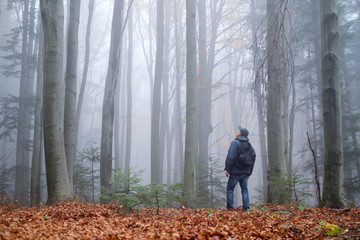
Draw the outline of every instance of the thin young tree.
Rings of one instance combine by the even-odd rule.
[[[151,116],[151,179],[151,183],[163,183],[163,159],[160,153],[160,120],[161,98],[161,86],[163,66],[164,44],[164,0],[157,0],[157,25],[156,42],[157,40],[156,48],[156,52],[155,73],[154,77],[153,98]]]
[[[196,99],[196,83],[197,79],[196,60],[196,13],[195,0],[187,0],[186,3],[186,123],[185,146],[184,180],[184,190],[185,206],[192,206],[190,201],[194,195],[194,165],[196,157],[196,128],[197,124],[196,113],[197,104]]]
[[[173,177],[173,183],[182,182],[182,178],[184,170],[183,169],[184,156],[183,147],[183,137],[182,130],[183,126],[182,123],[181,100],[181,81],[182,77],[181,68],[182,61],[181,56],[182,56],[181,51],[181,44],[183,37],[182,25],[180,25],[182,15],[178,13],[178,2],[175,2],[174,7],[174,17],[175,45],[175,79],[176,83],[174,111],[174,119],[175,143],[175,171]],[[180,22],[179,24],[178,15],[180,18]]]
[[[341,108],[340,89],[339,66],[339,60],[338,56],[339,42],[338,18],[336,0],[320,0],[321,31],[321,55],[322,83],[322,100],[324,123],[324,176],[322,202],[321,206],[333,208],[341,208],[345,206],[342,198],[342,181],[341,177],[343,162],[342,129]]]
[[[31,175],[30,196],[30,205],[35,206],[39,204],[41,200],[41,167],[43,152],[43,145],[42,112],[42,106],[43,72],[42,73],[43,65],[43,61],[44,45],[43,32],[42,27],[37,28],[40,29],[39,34],[38,62],[37,71],[36,97],[34,115],[34,139],[32,159]]]
[[[64,9],[62,0],[52,1],[41,0],[40,3],[42,20],[44,32],[44,43],[45,47],[44,58],[44,74],[43,97],[43,112],[44,138],[45,156],[48,196],[47,204],[52,204],[69,199],[71,195],[66,163],[63,129],[64,131],[64,85],[63,62],[64,43],[63,39],[64,29]]]
[[[120,64],[119,64],[121,45],[123,18],[124,0],[114,1],[113,19],[112,22],[111,39],[109,61],[105,85],[102,115],[101,145],[100,162],[100,185],[103,189],[110,188],[110,184],[112,169],[112,161],[114,117],[114,103],[115,91],[119,75],[119,70]],[[104,190],[102,190],[102,194],[105,194]]]
[[[267,177],[268,165],[267,159],[266,140],[265,133],[266,121],[265,117],[266,113],[264,88],[262,83],[264,79],[263,73],[263,66],[261,60],[259,56],[260,52],[260,48],[257,41],[257,20],[256,9],[257,5],[255,0],[251,0],[250,11],[250,19],[252,35],[253,48],[252,48],[254,56],[254,72],[255,70],[254,92],[256,100],[257,108],[258,125],[259,131],[260,151],[260,155],[262,170],[263,193],[264,199],[266,199],[267,193],[268,181]]]
[[[127,78],[126,76],[127,82],[127,96],[126,117],[126,135],[125,162],[125,167],[126,169],[130,169],[131,152],[132,130],[132,77],[133,55],[133,12],[132,7],[129,11],[129,13],[128,20],[129,18],[128,27],[128,50],[127,73]]]
[[[81,1],[75,0],[70,0],[70,13],[68,25],[67,44],[67,54],[65,76],[65,98],[64,121],[64,131],[65,149],[69,179],[71,190],[73,183],[73,168],[75,160],[76,154],[76,122],[75,124],[76,116],[77,86],[77,76],[78,54],[78,33],[80,17],[80,5]]]
[[[33,108],[32,102],[34,81],[34,74],[35,68],[33,64],[35,62],[29,60],[33,57],[34,35],[34,30],[35,0],[30,1],[25,1],[23,6],[22,21],[22,33],[21,62],[20,83],[18,125],[17,129],[16,148],[16,161],[15,184],[15,189],[14,198],[19,201],[20,204],[28,204],[29,201],[30,173],[29,169],[30,165],[30,155],[29,146],[31,138],[31,120]]]
[[[77,148],[77,141],[79,129],[79,125],[80,121],[83,102],[84,98],[85,88],[86,87],[88,71],[90,59],[90,42],[91,28],[94,10],[95,0],[89,0],[88,11],[89,9],[88,15],[86,31],[85,44],[85,52],[84,65],[81,83],[78,100],[77,103],[75,121],[75,141],[76,139],[75,146],[75,151]]]

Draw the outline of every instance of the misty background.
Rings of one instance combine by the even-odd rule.
[[[207,158],[217,160],[216,170],[223,187],[223,194],[219,190],[218,195],[225,194],[226,178],[223,170],[228,148],[240,125],[249,129],[249,139],[257,154],[254,170],[249,181],[250,203],[264,202],[264,174],[262,156],[260,142],[259,119],[266,121],[266,93],[267,89],[265,64],[266,58],[266,0],[219,1],[215,0],[205,0],[206,4],[206,49],[197,50],[207,56],[206,69],[210,83],[200,86],[200,76],[197,82],[198,97],[205,92],[210,95],[210,104],[206,107],[199,105],[199,115],[198,128],[205,128],[204,132],[208,134],[207,149]],[[151,184],[151,118],[156,57],[157,11],[157,0],[124,1],[123,34],[121,45],[120,67],[115,99],[113,167],[124,168],[126,160],[135,171],[142,170],[141,184]],[[323,181],[323,142],[321,96],[321,75],[319,55],[320,38],[319,7],[316,0],[286,1],[286,10],[289,52],[292,63],[288,86],[289,100],[288,111],[294,113],[293,134],[286,141],[292,144],[292,170],[297,172],[300,180],[297,187],[303,193],[302,202],[309,205],[316,205],[316,187],[314,177],[313,155],[310,149],[307,134],[315,151],[319,169],[320,181]],[[186,46],[185,1],[173,0],[164,0],[164,53],[161,85],[160,136],[160,153],[163,163],[162,182],[169,184],[182,182],[184,157],[186,116]],[[2,182],[0,193],[15,198],[15,181],[18,127],[16,121],[19,106],[24,4],[21,0],[0,0],[0,98],[0,163]],[[340,75],[342,100],[344,161],[348,161],[345,173],[344,197],[349,201],[360,202],[359,164],[360,110],[360,74],[358,64],[360,60],[360,3],[355,0],[338,1]],[[114,0],[95,0],[89,39],[89,62],[78,133],[77,159],[81,159],[81,153],[91,145],[99,152],[101,144],[102,114],[105,83],[108,68]],[[81,0],[78,42],[77,89],[79,94],[84,72],[89,5],[89,0]],[[39,44],[40,34],[39,1],[29,0],[33,7],[33,39],[34,53],[30,61],[38,62],[36,50]],[[34,113],[30,111],[31,131],[25,156],[30,160],[32,155],[34,131]],[[41,200],[47,201],[45,163],[42,159]],[[65,27],[64,42],[67,35],[70,1],[64,1]],[[132,69],[129,77],[129,52],[132,48]],[[241,195],[237,189],[235,205],[241,205]],[[31,161],[27,161],[27,174],[23,177],[30,178]],[[95,161],[95,175],[99,175],[100,161]],[[100,179],[96,178],[96,193],[100,194]],[[30,89],[34,97],[36,93],[36,80]],[[197,55],[197,71],[203,70]],[[199,45],[199,24],[196,36]],[[38,67],[32,77],[36,79]],[[199,162],[195,162],[195,168],[199,168]],[[84,165],[89,165],[86,161],[79,162]],[[130,152],[126,153],[126,147],[130,147]],[[131,139],[126,134],[131,131]],[[97,196],[92,201],[99,202]],[[270,139],[277,136],[264,136]],[[126,128],[130,122],[131,129]],[[197,25],[200,19],[196,16]],[[84,200],[91,201],[91,197]]]

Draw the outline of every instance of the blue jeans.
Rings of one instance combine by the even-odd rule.
[[[233,209],[234,207],[234,190],[237,183],[239,182],[241,189],[243,205],[243,210],[248,210],[249,208],[249,197],[247,185],[248,185],[248,175],[244,174],[240,174],[242,175],[230,175],[228,181],[226,189],[227,191],[227,209]]]

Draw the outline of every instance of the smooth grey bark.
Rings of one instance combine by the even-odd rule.
[[[112,161],[114,117],[114,101],[115,91],[119,75],[119,70],[120,66],[119,61],[120,57],[121,45],[123,18],[124,0],[115,1],[114,5],[112,25],[110,49],[109,61],[105,85],[102,115],[101,147],[100,172],[100,186],[106,188],[110,188],[110,183],[112,171]],[[102,194],[104,194],[104,190],[101,190]]]
[[[37,74],[36,94],[36,98],[34,114],[34,141],[33,148],[31,174],[30,197],[30,206],[36,206],[40,204],[41,198],[41,168],[43,152],[43,141],[42,118],[42,106],[43,72],[43,65],[44,49],[43,32],[42,27],[39,27],[40,30],[38,34],[39,36],[39,42]]]
[[[175,157],[174,168],[173,183],[183,182],[184,163],[183,148],[182,120],[181,105],[181,81],[182,77],[181,70],[181,45],[180,45],[182,38],[182,31],[179,27],[178,16],[179,15],[181,20],[182,15],[178,14],[177,2],[175,2],[174,7],[174,21],[175,21],[174,25],[175,33],[175,54],[176,52],[175,61],[175,78],[176,84],[175,95],[174,116],[174,120],[173,125],[174,123],[175,139]]]
[[[199,159],[197,173],[196,175],[199,181],[197,185],[199,186],[199,193],[203,195],[202,197],[207,196],[207,180],[206,175],[208,175],[209,147],[209,138],[213,128],[211,122],[211,117],[212,93],[213,89],[212,80],[213,70],[215,67],[215,58],[216,54],[215,52],[216,42],[218,35],[218,30],[225,1],[221,0],[222,1],[211,1],[210,6],[210,26],[211,26],[209,46],[207,46],[206,9],[206,1],[199,1],[199,47],[199,76],[200,84],[198,92],[198,100],[199,105],[198,109],[199,115],[198,119],[199,147]],[[205,197],[205,202],[210,202]]]
[[[26,182],[28,174],[27,171],[27,167],[30,166],[26,164],[27,160],[27,156],[29,153],[26,148],[26,132],[25,112],[25,108],[24,104],[29,101],[21,100],[25,97],[27,74],[27,65],[26,67],[27,59],[27,49],[28,31],[28,27],[29,19],[28,21],[29,11],[29,2],[25,0],[24,5],[23,16],[22,39],[22,48],[21,67],[20,84],[20,88],[19,99],[20,97],[18,120],[17,134],[16,147],[16,160],[15,183],[15,189],[14,196],[15,200],[18,200],[20,204],[26,204],[27,195]]]
[[[73,169],[76,156],[76,113],[77,91],[77,76],[78,54],[78,33],[80,17],[80,5],[81,1],[77,0],[70,0],[70,13],[68,25],[67,42],[67,54],[65,76],[65,97],[64,120],[64,133],[65,149],[69,179],[71,190],[73,183]]]
[[[321,34],[321,58],[322,80],[322,100],[324,123],[324,176],[322,202],[321,206],[333,208],[342,208],[345,206],[342,198],[342,177],[343,157],[342,134],[342,127],[340,89],[339,66],[338,52],[339,46],[338,18],[336,0],[320,0]]]
[[[41,0],[40,2],[43,27],[44,31],[44,42],[45,46],[44,59],[44,74],[43,97],[43,113],[44,136],[45,158],[48,195],[47,205],[51,205],[61,201],[68,200],[71,196],[69,180],[67,171],[63,132],[64,128],[64,97],[65,93],[64,86],[63,63],[64,41],[64,17],[63,0],[51,1]]]
[[[34,22],[35,16],[35,0],[24,2],[22,34],[22,56],[21,65],[20,88],[19,98],[20,98],[18,122],[17,140],[15,184],[15,194],[14,198],[19,201],[20,204],[27,205],[29,202],[30,176],[30,154],[29,147],[31,139],[31,128],[33,109],[32,102],[34,82],[34,76],[36,67],[36,63],[34,54],[35,38]]]
[[[207,62],[207,36],[206,5],[206,1],[199,1],[198,7],[199,23],[199,39],[198,43],[199,59],[199,76],[200,84],[198,94],[199,109],[198,107],[199,115],[198,119],[199,121],[199,162],[197,165],[197,181],[196,185],[198,186],[197,193],[198,197],[205,197],[204,202],[208,202],[206,198],[207,194],[207,182],[208,154],[208,144],[209,134],[212,128],[211,123],[211,78],[208,74],[209,72]]]
[[[129,10],[128,35],[128,50],[127,73],[127,92],[126,121],[126,136],[125,163],[125,169],[130,169],[131,156],[131,152],[132,130],[132,78],[133,56],[133,13],[132,9]]]
[[[196,99],[196,83],[197,79],[196,58],[196,13],[195,0],[187,0],[186,3],[186,123],[185,146],[184,178],[184,205],[187,207],[192,206],[190,201],[194,196],[194,166],[197,153],[196,140],[196,128],[197,124],[196,113],[197,104]]]
[[[256,0],[251,0],[251,8],[250,17],[252,36],[254,60],[255,80],[254,89],[257,107],[257,113],[259,134],[260,150],[260,154],[262,173],[263,195],[265,201],[267,195],[268,181],[268,166],[267,157],[266,140],[265,131],[266,125],[265,120],[266,122],[266,116],[265,97],[262,91],[262,84],[263,80],[261,76],[261,72],[260,68],[261,64],[261,60],[259,54],[260,49],[258,47],[256,40],[257,25],[256,18]]]
[[[153,98],[151,116],[151,179],[151,183],[163,183],[163,159],[160,155],[160,126],[161,92],[162,73],[163,67],[164,38],[164,0],[157,0],[157,34],[156,39],[157,43],[156,52],[155,73],[154,77]]]
[[[285,55],[285,39],[286,39],[283,19],[284,17],[284,1],[272,0],[267,0],[267,65],[268,83],[267,106],[267,129],[268,161],[268,181],[267,202],[272,203],[276,202],[281,203],[286,201],[285,196],[280,193],[284,186],[274,182],[274,178],[285,177],[287,172],[287,161],[288,157],[287,146],[287,133],[288,123],[286,119],[288,108],[286,96],[288,86],[287,81],[287,69]]]
[[[169,115],[169,75],[170,67],[169,69],[170,53],[170,12],[167,10],[170,9],[169,3],[170,4],[169,0],[164,0],[164,6],[166,10],[165,12],[164,23],[164,50],[163,65],[162,88],[162,100],[160,120],[161,125],[160,126],[160,159],[165,163],[166,160],[166,182],[169,183],[171,182],[171,152],[172,140],[170,136]]]
[[[95,0],[89,0],[88,11],[87,25],[86,29],[85,46],[84,68],[83,69],[81,84],[78,98],[77,103],[75,119],[75,148],[74,146],[75,151],[77,150],[77,146],[79,129],[79,125],[81,117],[81,114],[84,97],[85,89],[87,81],[88,70],[89,66],[90,50],[90,38],[92,22],[94,9]]]

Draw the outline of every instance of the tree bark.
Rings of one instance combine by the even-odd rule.
[[[176,54],[175,59],[176,64],[175,75],[176,82],[174,114],[175,141],[175,157],[173,183],[183,182],[182,178],[184,170],[183,141],[182,125],[181,100],[181,78],[182,80],[181,73],[181,48],[180,44],[182,37],[182,31],[179,29],[178,14],[179,16],[177,6],[177,1],[174,5],[175,37],[175,50]]]
[[[129,12],[128,33],[128,51],[127,74],[127,95],[126,118],[126,138],[125,161],[125,169],[130,169],[131,156],[131,152],[132,130],[132,78],[133,56],[133,15],[132,10],[131,8]]]
[[[164,0],[157,0],[157,43],[156,52],[155,73],[154,77],[153,98],[152,108],[151,115],[151,183],[163,183],[163,159],[160,153],[160,120],[161,98],[161,87],[163,64],[164,38]]]
[[[43,152],[43,134],[41,120],[42,122],[42,102],[43,72],[43,62],[44,52],[43,31],[42,27],[39,27],[39,43],[38,58],[37,75],[36,96],[35,109],[34,132],[34,141],[32,159],[31,177],[30,200],[30,206],[36,206],[40,204],[41,198],[41,168]]]
[[[287,172],[287,161],[288,157],[287,148],[287,130],[288,126],[287,115],[288,107],[286,95],[288,86],[287,81],[287,68],[285,56],[285,40],[286,38],[283,19],[284,15],[284,2],[276,0],[267,0],[267,55],[268,59],[267,64],[268,84],[267,107],[267,123],[268,167],[268,181],[267,202],[272,203],[282,203],[287,200],[284,195],[279,194],[284,186],[279,185],[278,183],[274,182],[274,178],[285,177]]]
[[[19,202],[20,204],[27,205],[29,202],[30,176],[30,155],[29,146],[31,139],[31,126],[33,110],[32,100],[33,96],[34,78],[36,66],[34,47],[36,45],[34,25],[35,13],[35,0],[24,2],[23,22],[22,33],[22,56],[21,65],[20,88],[19,99],[20,97],[18,124],[17,142],[16,161],[15,192],[15,197]]]
[[[186,207],[192,206],[190,201],[194,196],[194,164],[196,157],[196,124],[197,126],[196,111],[197,106],[196,99],[196,82],[197,78],[196,61],[196,27],[195,0],[187,0],[186,3],[186,69],[186,117],[185,151],[184,176],[184,203]]]
[[[115,91],[118,79],[120,65],[119,63],[121,47],[124,2],[123,0],[119,0],[114,3],[111,37],[111,41],[109,61],[105,85],[102,115],[101,147],[100,174],[100,186],[106,188],[110,188],[110,182],[112,170],[112,160],[113,140],[114,106],[114,101]],[[101,190],[102,194],[104,194],[104,190]]]
[[[84,67],[82,77],[81,85],[78,99],[77,103],[75,121],[75,150],[77,150],[77,146],[79,129],[79,123],[80,123],[82,107],[83,103],[86,84],[89,64],[90,48],[90,38],[92,21],[94,9],[95,0],[89,0],[88,10],[89,10],[87,22],[86,34],[85,43],[85,50]]]
[[[67,53],[65,83],[65,98],[64,121],[64,133],[65,149],[70,186],[72,191],[73,179],[73,168],[76,156],[76,122],[76,112],[77,90],[77,76],[78,54],[78,33],[80,17],[80,5],[81,1],[77,0],[70,0],[70,13],[68,25],[67,44]]]
[[[343,157],[342,134],[341,106],[340,91],[339,65],[338,52],[338,41],[339,37],[338,26],[338,18],[336,0],[320,0],[321,31],[321,50],[322,56],[321,60],[322,74],[322,101],[324,121],[324,176],[322,202],[321,206],[333,208],[341,208],[345,206],[342,198],[342,177]]]
[[[170,137],[169,114],[169,75],[170,67],[169,69],[170,53],[170,2],[169,0],[165,0],[164,7],[165,11],[164,24],[164,50],[163,65],[162,88],[162,96],[161,115],[160,124],[161,122],[160,131],[160,155],[164,162],[164,164],[166,160],[166,183],[171,182],[171,152],[172,140]]]
[[[52,1],[40,0],[45,43],[44,69],[43,104],[43,111],[44,137],[46,172],[47,179],[48,197],[47,204],[51,205],[61,201],[68,200],[71,196],[70,187],[67,170],[66,161],[63,130],[64,126],[64,91],[63,60],[64,44],[63,40],[64,28],[64,17],[63,0]]]

